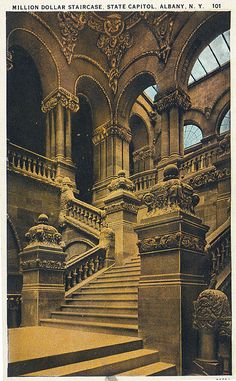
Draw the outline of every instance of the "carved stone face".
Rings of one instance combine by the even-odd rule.
[[[119,35],[123,32],[124,28],[124,23],[120,15],[116,14],[108,15],[104,23],[104,29],[107,35],[113,37],[115,37]]]

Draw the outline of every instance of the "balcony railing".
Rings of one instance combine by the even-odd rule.
[[[149,170],[138,173],[131,176],[130,175],[130,179],[134,182],[135,188],[135,192],[139,193],[143,193],[149,189],[151,187],[156,184],[157,180],[157,173],[156,168]]]
[[[55,181],[56,171],[56,165],[55,161],[54,161],[34,152],[9,142],[8,143],[8,168],[27,176],[34,178],[41,179],[39,180],[52,183]]]

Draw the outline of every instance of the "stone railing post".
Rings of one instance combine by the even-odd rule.
[[[63,276],[64,272],[66,255],[61,246],[61,236],[55,227],[48,225],[48,217],[43,214],[38,217],[38,224],[29,229],[28,233],[26,233],[26,238],[29,243],[20,254],[20,263],[23,274],[22,303],[22,326],[32,326],[39,325],[40,319],[49,317],[52,310],[59,307],[64,298],[65,293]]]
[[[137,246],[137,236],[134,230],[134,227],[137,222],[137,215],[140,202],[136,195],[134,193],[134,185],[132,181],[127,178],[124,171],[120,171],[117,178],[111,181],[110,185],[108,187],[110,194],[104,199],[106,215],[106,221],[108,225],[115,233],[115,251],[114,255],[116,264],[123,264],[130,257],[138,253]]]
[[[224,352],[229,352],[221,356],[227,358],[223,365],[219,360],[220,342],[225,337],[231,338],[231,314],[229,302],[227,296],[221,291],[213,289],[208,289],[201,292],[194,304],[194,323],[193,321],[194,328],[198,330],[198,355],[193,364],[198,367],[202,368],[207,375],[211,375],[230,374],[230,360],[230,345],[225,346]]]
[[[195,355],[197,344],[197,338],[192,326],[193,302],[199,294],[206,286],[204,272],[207,259],[204,251],[205,243],[205,235],[208,229],[194,213],[194,207],[198,204],[199,198],[190,186],[179,179],[179,171],[175,165],[167,165],[164,171],[164,180],[151,188],[150,193],[143,195],[143,200],[148,208],[146,215],[135,229],[138,235],[138,243],[141,260],[141,273],[138,297],[138,314],[139,334],[144,340],[145,347],[160,350],[162,360],[176,364],[178,375],[184,374],[186,370],[190,368]]]

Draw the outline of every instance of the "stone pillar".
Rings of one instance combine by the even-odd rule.
[[[180,87],[174,87],[176,88],[171,88],[164,92],[158,93],[155,99],[154,105],[155,109],[161,116],[161,128],[162,132],[161,143],[161,161],[158,167],[159,171],[159,178],[163,178],[163,170],[164,166],[168,163],[177,163],[178,159],[180,159],[184,152],[183,145],[183,112],[188,110],[191,106],[190,98]]]
[[[227,296],[221,291],[212,289],[208,289],[201,292],[194,304],[194,328],[198,330],[199,341],[198,342],[198,355],[194,362],[194,366],[203,369],[207,375],[218,375],[227,373],[229,366],[227,365],[224,371],[223,366],[219,360],[219,338],[225,336],[231,337],[231,315],[229,302]],[[228,352],[230,353],[230,348],[228,348]]]
[[[20,263],[23,274],[22,303],[22,326],[35,326],[40,324],[40,319],[49,317],[51,312],[60,306],[64,299],[65,292],[63,276],[64,272],[66,254],[64,254],[61,245],[61,236],[55,227],[48,225],[48,217],[45,215],[40,215],[38,219],[38,224],[30,229],[26,235],[26,239],[30,242],[28,244],[20,254]]]
[[[99,200],[103,199],[107,194],[107,186],[110,182],[111,178],[117,175],[120,170],[124,170],[129,174],[129,144],[131,140],[131,135],[128,129],[118,126],[114,126],[109,124],[101,126],[95,129],[93,136],[94,152],[94,177],[96,180],[93,190],[93,202],[99,206]]]
[[[200,198],[193,193],[193,189],[187,184],[180,180],[178,168],[174,165],[167,165],[164,171],[164,180],[151,188],[150,193],[143,195],[143,200],[148,208],[146,215],[135,230],[138,235],[138,243],[141,260],[141,273],[138,297],[138,313],[139,335],[143,338],[145,347],[160,350],[162,360],[176,364],[178,375],[184,374],[186,369],[190,369],[192,362],[196,355],[197,339],[192,326],[193,302],[206,285],[204,276],[204,272],[207,259],[204,251],[205,243],[205,237],[208,227],[202,224],[201,220],[195,216],[194,209]]]
[[[46,116],[46,153],[45,151],[46,157],[50,158],[51,156],[51,150],[50,133],[50,122],[49,113],[47,113]]]
[[[56,181],[61,182],[64,177],[70,177],[74,183],[75,168],[71,160],[71,112],[77,112],[79,109],[79,101],[77,97],[66,90],[61,88],[56,90],[43,100],[42,105],[42,111],[50,115],[50,124],[51,134],[50,138],[51,154],[51,158],[57,160]]]
[[[113,180],[108,187],[110,193],[103,202],[105,203],[106,219],[108,225],[115,233],[115,251],[114,255],[116,264],[121,265],[125,263],[130,257],[138,254],[137,245],[137,236],[134,230],[134,228],[137,222],[137,215],[140,202],[134,193],[134,184],[126,176],[124,171],[120,171],[117,178]]]

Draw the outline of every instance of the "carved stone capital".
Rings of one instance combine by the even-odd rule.
[[[195,195],[192,187],[184,181],[179,179],[179,172],[178,168],[174,165],[167,165],[164,171],[164,178],[162,182],[160,182],[152,187],[149,193],[144,194],[143,199],[144,204],[148,207],[148,214],[161,215],[173,211],[178,211],[182,210],[186,213],[193,215],[195,214],[195,207],[199,201],[199,197],[196,193]]]
[[[28,245],[23,249],[25,250],[32,249],[35,247],[39,246],[47,248],[51,248],[55,249],[59,251],[62,251],[62,243],[61,239],[62,237],[55,227],[49,225],[48,222],[48,216],[44,214],[41,214],[38,218],[38,224],[35,226],[31,227],[25,236],[28,242],[29,242]]]
[[[134,152],[133,153],[133,158],[134,162],[141,161],[142,161],[148,158],[153,158],[154,154],[154,146],[146,146]]]
[[[116,125],[115,125],[107,128],[107,136],[117,136],[122,140],[127,141],[125,142],[130,143],[132,138],[130,130],[129,130],[126,128]]]
[[[118,172],[118,177],[112,180],[110,184],[108,186],[109,191],[111,192],[116,191],[121,189],[124,190],[131,192],[134,192],[135,188],[135,186],[133,182],[128,178],[126,176],[125,171],[122,170]]]
[[[173,233],[167,234],[161,236],[157,236],[148,238],[138,241],[138,245],[140,253],[143,253],[153,251],[157,251],[176,248],[180,249],[181,248],[199,252],[203,252],[206,243],[205,240],[195,236],[181,232],[177,232]]]
[[[200,293],[197,299],[194,303],[194,320],[193,324],[195,328],[199,330],[204,329],[216,331],[223,336],[225,335],[230,336],[231,334],[231,315],[229,302],[227,297],[222,291],[211,289],[207,289]]]
[[[173,89],[169,90],[166,94],[157,93],[157,94],[154,100],[154,107],[156,111],[160,114],[164,112],[169,110],[174,107],[178,107],[184,111],[186,111],[191,107],[191,103],[190,98],[182,89],[178,88],[177,89]]]
[[[77,112],[79,109],[79,98],[74,95],[66,90],[62,88],[58,88],[52,93],[43,100],[41,108],[42,112],[46,113],[53,109],[54,108],[59,104],[60,104],[65,108],[69,109],[73,112]]]

